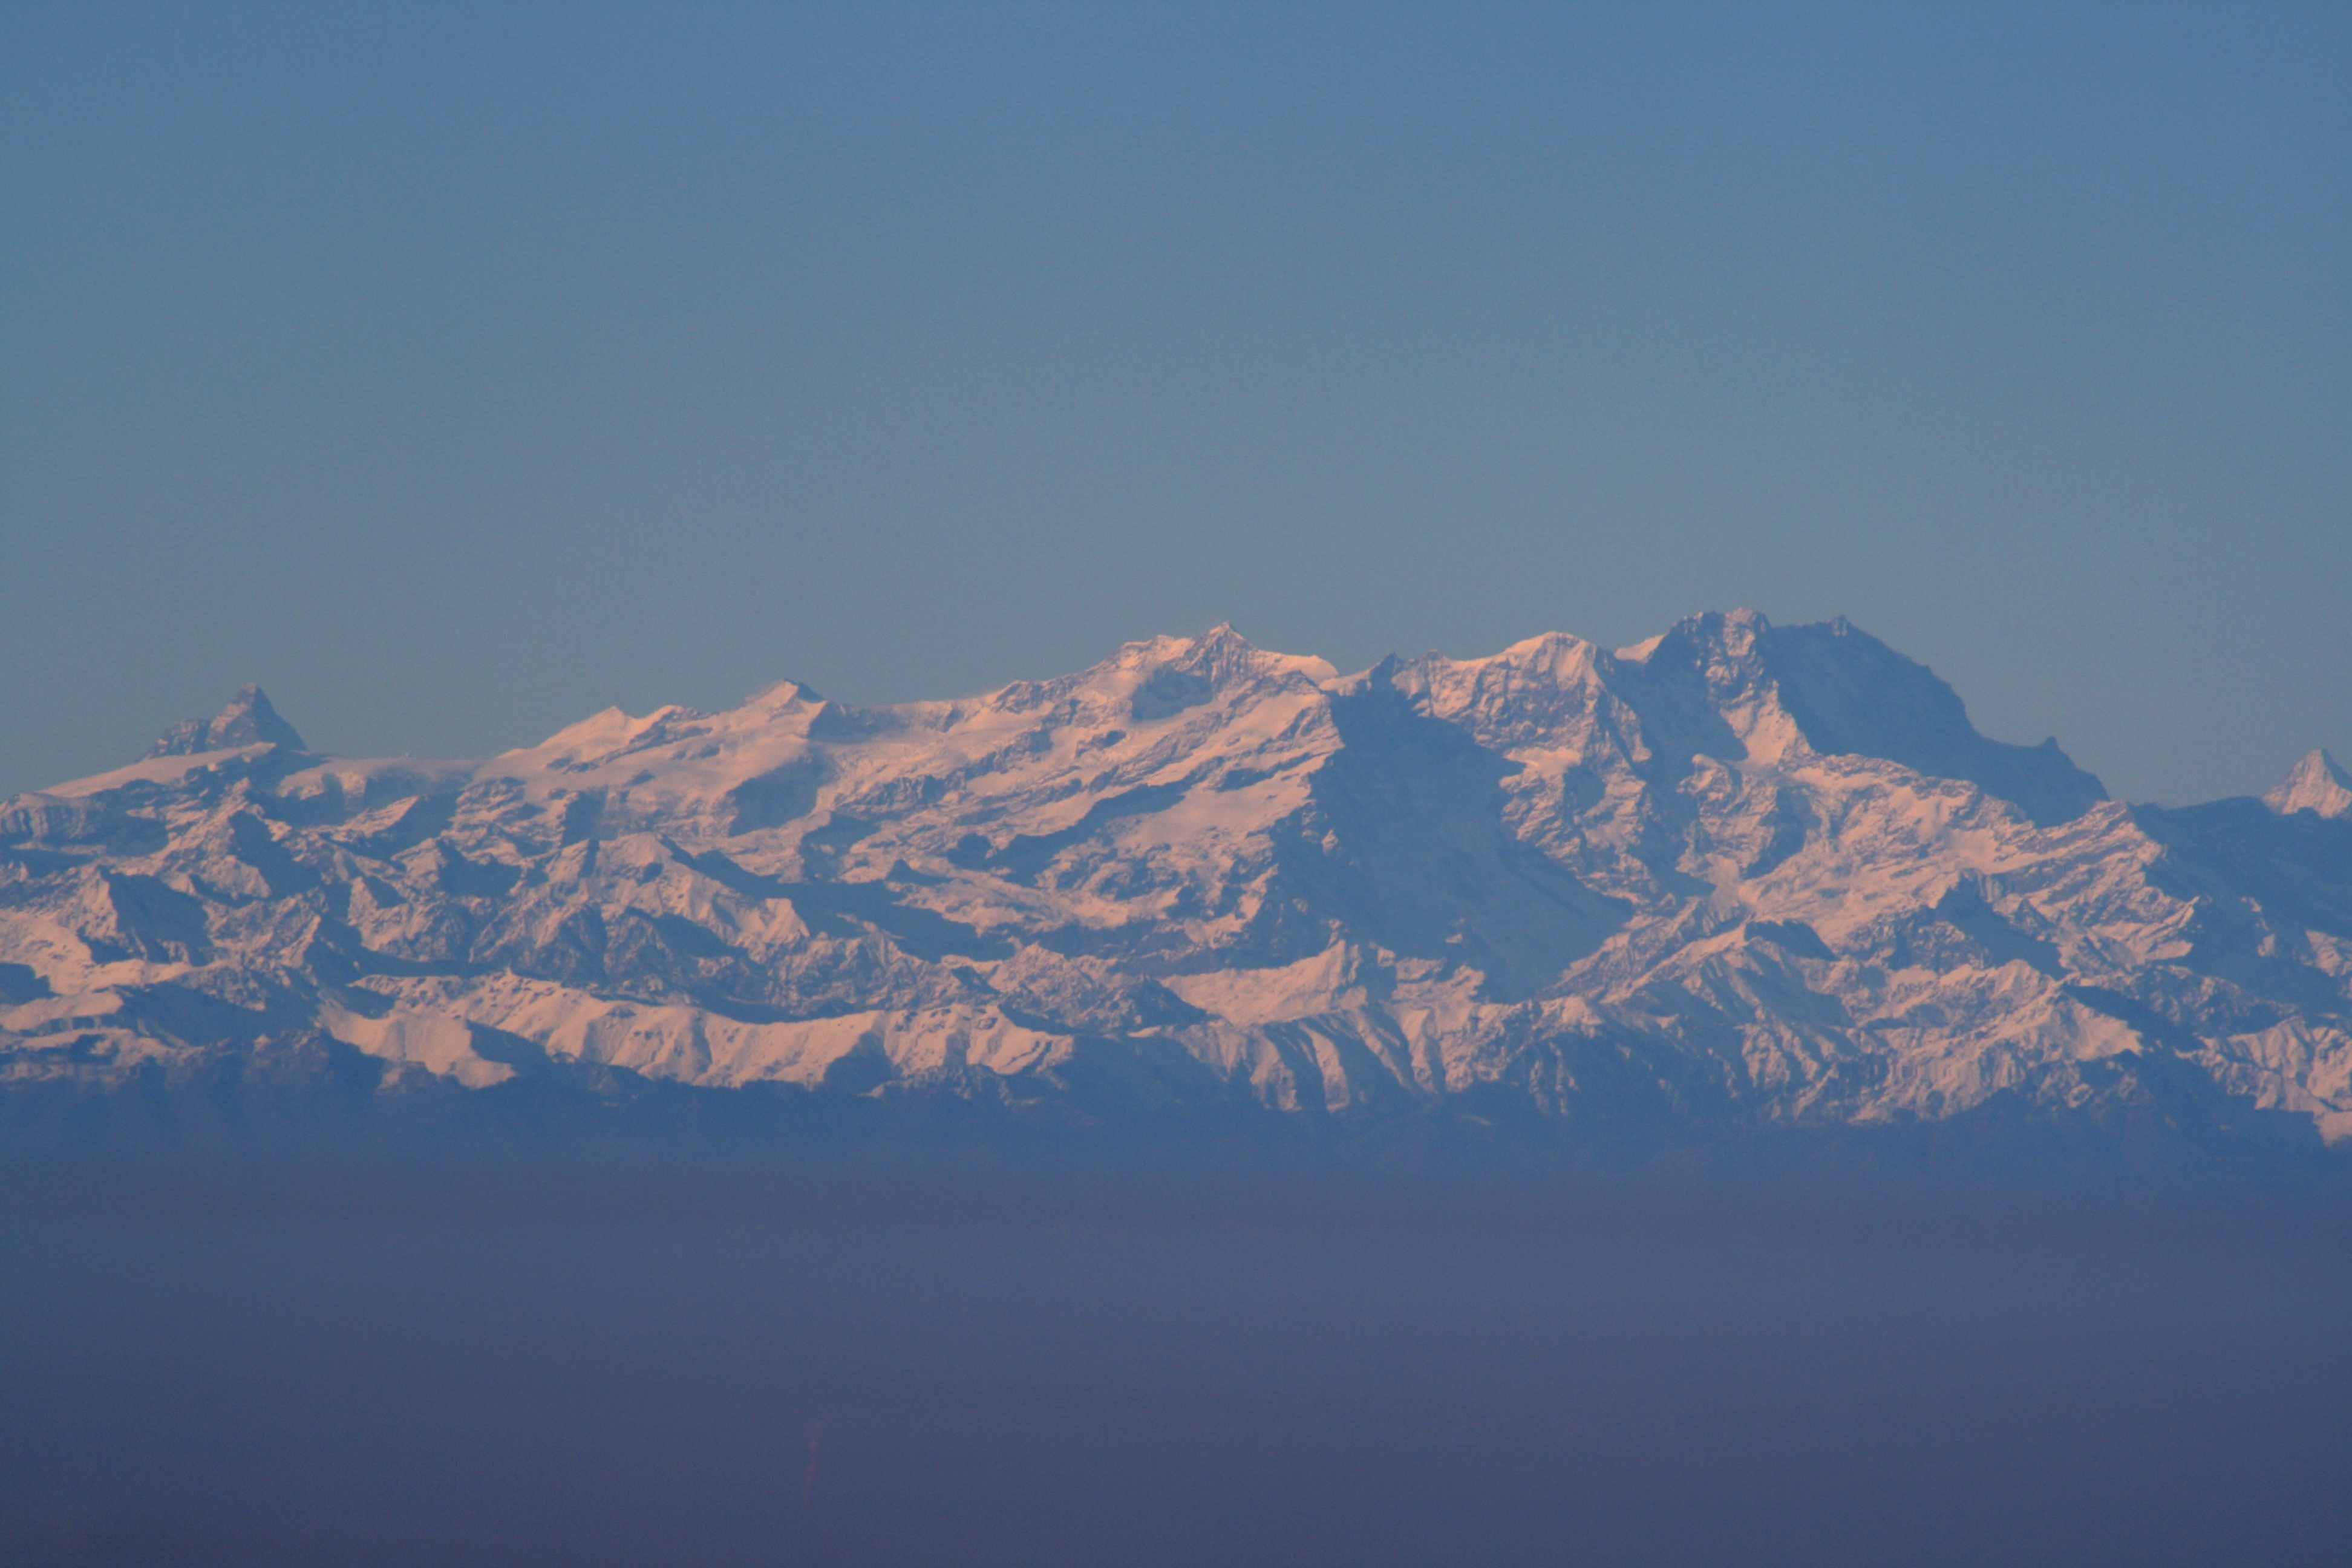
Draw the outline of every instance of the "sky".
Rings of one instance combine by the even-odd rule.
[[[2352,6],[1993,5],[338,5],[0,6],[0,795],[105,769],[255,679],[320,750],[468,756],[530,742],[605,705],[723,707],[781,678],[861,702],[952,695],[1084,667],[1131,638],[1231,622],[1255,643],[1360,668],[1390,651],[1479,655],[1548,628],[1628,644],[1701,609],[1750,605],[1782,622],[1845,615],[1950,679],[1989,734],[2060,741],[2120,795],[2176,802],[2263,789],[2310,747],[2352,748]]]

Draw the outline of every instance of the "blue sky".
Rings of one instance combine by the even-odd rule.
[[[607,703],[723,705],[785,676],[856,700],[945,695],[1090,663],[1126,638],[1231,620],[1256,642],[1361,667],[1391,650],[1479,654],[1544,628],[1631,642],[1696,609],[1749,604],[1783,621],[1845,614],[1952,679],[1990,733],[2060,740],[2120,794],[2175,800],[2261,789],[2311,744],[2352,748],[2352,9],[2336,6],[338,6],[0,7],[0,793],[100,769],[252,679],[322,748],[466,755],[528,742]]]

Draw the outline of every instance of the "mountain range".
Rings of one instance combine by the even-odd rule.
[[[1633,1163],[1744,1140],[2042,1135],[2076,1145],[2314,1152],[2352,1143],[2352,776],[2317,751],[2267,795],[2176,809],[2117,802],[2058,747],[1989,740],[1942,679],[1845,621],[1781,627],[1748,611],[1698,616],[1631,647],[1546,634],[1483,658],[1391,658],[1360,674],[1253,647],[1230,628],[1132,643],[1083,672],[952,700],[863,708],[785,682],[723,712],[604,710],[529,747],[471,762],[321,756],[250,686],[213,719],[179,724],[129,767],[0,802],[0,1140],[29,1145],[347,1133],[470,1119],[568,1138],[635,1116],[814,1139],[846,1121],[948,1116],[980,1142],[1064,1128],[1114,1140],[1188,1125],[1405,1152],[1440,1141]]]

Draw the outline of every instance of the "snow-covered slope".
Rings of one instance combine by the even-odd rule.
[[[2309,811],[2323,817],[2335,818],[2352,814],[2352,778],[2325,749],[2315,749],[2305,755],[2281,783],[2262,797],[2273,812],[2283,815]]]
[[[1903,1127],[1996,1114],[2090,1126],[2137,1121],[2221,1137],[2352,1138],[2352,829],[2340,773],[2320,757],[2269,798],[2170,813],[2116,804],[2058,749],[1985,739],[1942,680],[1846,623],[1780,628],[1748,612],[1697,616],[1624,650],[1549,634],[1481,659],[1391,658],[1359,675],[1253,647],[1230,629],[1130,644],[1089,670],[959,700],[858,709],[783,683],[726,712],[605,710],[529,748],[464,763],[318,757],[251,688],[214,721],[180,726],[139,764],[0,804],[0,1083],[52,1096],[329,1079],[377,1097],[498,1088],[561,1074],[593,1085],[790,1086],[836,1096],[937,1094],[1093,1120],[1243,1104],[1363,1125],[1434,1116],[1515,1121],[1559,1139],[1664,1145],[1764,1128]]]

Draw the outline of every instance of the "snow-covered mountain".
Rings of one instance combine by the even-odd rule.
[[[1626,649],[1548,634],[1480,659],[1391,658],[1361,674],[1254,647],[1230,629],[1133,643],[1088,670],[957,700],[859,709],[787,682],[725,712],[605,710],[528,748],[470,763],[321,757],[250,687],[215,719],[179,726],[133,765],[0,804],[0,1080],[17,1135],[132,1102],[237,1121],[257,1104],[528,1104],[550,1085],[619,1101],[674,1086],[791,1099],[982,1104],[1013,1116],[1098,1125],[1257,1107],[1330,1127],[1505,1126],[1566,1149],[1656,1150],[1760,1131],[2012,1124],[2315,1145],[2352,1137],[2352,789],[2319,752],[2268,797],[2173,811],[2118,804],[2059,749],[1986,739],[1944,681],[1844,621],[1782,628],[1743,612],[1697,616]]]
[[[2279,784],[2264,795],[2263,800],[2272,810],[2284,816],[2305,810],[2325,817],[2339,817],[2352,812],[2352,778],[2325,749],[2315,749],[2305,755]]]

